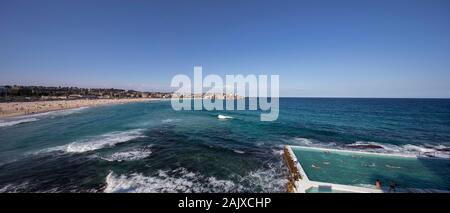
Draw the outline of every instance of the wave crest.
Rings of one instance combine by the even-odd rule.
[[[91,138],[73,142],[67,145],[57,147],[49,149],[48,151],[62,151],[70,153],[81,153],[95,150],[113,146],[117,144],[126,142],[135,139],[139,138],[146,137],[143,133],[143,129],[135,129],[137,130],[132,130],[120,132],[115,132],[109,133]]]
[[[143,149],[145,150],[133,150],[129,151],[117,152],[105,157],[101,157],[101,159],[108,161],[119,161],[117,162],[125,161],[129,161],[140,160],[146,158],[152,154],[151,150],[147,149]]]
[[[319,141],[313,139],[303,138],[295,138],[290,142],[296,145],[306,146],[310,147],[327,148],[333,148],[346,150],[363,151],[386,154],[395,154],[408,156],[425,157],[446,158],[450,158],[450,147],[441,144],[437,145],[428,144],[418,145],[409,144],[399,145],[389,144],[385,143],[381,143],[370,141],[357,141],[353,143],[349,144],[337,144],[333,142],[327,143]]]
[[[413,155],[423,157],[449,158],[450,158],[450,148],[446,146],[442,145],[433,145],[429,144],[419,145],[408,144],[400,145],[396,145],[383,143],[360,141],[354,142],[356,143],[346,145],[346,146],[354,149],[370,151],[374,152],[387,153],[399,154],[408,155]]]
[[[135,173],[128,175],[118,175],[111,171],[107,176],[105,181],[107,185],[103,192],[112,193],[122,193],[126,192],[137,193],[159,193],[163,192],[167,193],[203,193],[232,192],[253,192],[257,191],[264,192],[284,192],[286,181],[284,176],[281,177],[278,172],[273,169],[265,170],[259,170],[249,173],[244,177],[239,176],[234,178],[236,180],[222,180],[212,176],[206,177],[200,174],[191,172],[184,168],[180,168],[170,171],[159,170],[157,174],[153,176],[145,176],[139,173]]]
[[[19,124],[32,122],[37,121],[42,117],[49,116],[52,118],[56,116],[64,116],[80,112],[85,109],[89,108],[87,107],[81,107],[79,108],[69,109],[54,111],[40,113],[27,115],[19,116],[13,118],[8,120],[1,120],[0,123],[0,127],[5,127],[14,126]]]
[[[26,123],[36,121],[40,119],[34,118],[26,118],[24,119],[15,120],[7,121],[0,121],[0,127],[7,127],[17,125],[22,123]]]

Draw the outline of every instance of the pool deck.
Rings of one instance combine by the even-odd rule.
[[[283,154],[285,162],[289,170],[288,187],[288,192],[297,193],[306,193],[308,189],[315,188],[321,188],[325,187],[336,191],[354,193],[385,193],[390,192],[388,188],[377,189],[375,188],[363,187],[330,183],[325,182],[311,181],[306,174],[304,170],[294,153],[291,147],[297,147],[295,146],[286,145],[284,148],[284,152]],[[398,193],[450,193],[450,191],[431,189],[403,188],[397,188],[396,191]],[[304,148],[320,150],[325,151],[335,151],[356,153],[363,154],[371,154],[388,156],[407,157],[417,157],[412,155],[407,156],[403,155],[374,153],[358,151],[343,150],[339,150],[322,148],[306,147],[298,146]]]

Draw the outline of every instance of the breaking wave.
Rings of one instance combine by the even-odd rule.
[[[376,152],[394,154],[413,155],[423,157],[449,158],[450,158],[450,147],[442,145],[433,145],[429,144],[419,145],[408,144],[402,145],[396,145],[383,143],[360,141],[350,144],[346,145],[346,148],[348,148]]]
[[[282,150],[284,149],[271,149],[273,155],[280,156],[282,155],[284,151]]]
[[[58,116],[66,116],[71,114],[78,113],[84,110],[90,108],[88,107],[80,107],[78,108],[68,109],[53,111],[41,113],[31,115],[27,115],[27,117],[34,117],[51,116],[51,117]]]
[[[28,188],[29,183],[28,182],[24,182],[20,184],[10,184],[4,185],[4,186],[0,188],[0,193],[16,193],[21,192]]]
[[[85,139],[71,143],[67,145],[57,147],[49,149],[48,151],[62,151],[70,153],[81,153],[114,146],[114,145],[125,142],[135,139],[145,137],[142,129],[135,129],[137,130],[132,130],[120,132],[114,132],[102,135],[87,139]]]
[[[162,123],[171,123],[180,121],[182,119],[166,119],[162,120]]]
[[[191,172],[184,168],[179,168],[171,171],[159,170],[157,174],[152,176],[145,176],[139,173],[135,173],[128,175],[118,175],[111,171],[107,176],[105,181],[107,185],[103,192],[112,193],[122,193],[126,192],[137,193],[158,193],[162,192],[169,193],[203,193],[232,192],[285,192],[286,178],[273,169],[265,170],[259,170],[248,173],[245,177],[238,176],[228,180],[222,180],[212,176],[207,177],[197,173]]]
[[[233,152],[239,154],[245,154],[245,151],[240,150],[236,149],[233,149]]]
[[[108,161],[119,161],[117,162],[125,161],[129,161],[140,160],[146,158],[151,155],[152,151],[148,149],[144,149],[142,150],[133,150],[129,151],[117,152],[105,157],[101,157],[101,159]]]
[[[7,121],[0,121],[0,127],[7,127],[17,125],[22,123],[26,123],[36,121],[40,119],[34,118],[26,118],[24,119],[15,120]]]
[[[410,144],[398,145],[368,141],[357,141],[353,143],[349,144],[337,144],[333,142],[327,143],[319,141],[313,139],[301,138],[295,138],[291,140],[291,144],[304,146],[324,148],[331,148],[348,150],[359,151],[364,151],[376,153],[389,154],[395,154],[407,156],[429,157],[442,158],[450,158],[450,147],[443,145],[431,145],[433,144],[416,145]]]
[[[321,142],[317,140],[305,138],[297,137],[290,141],[292,142],[296,145],[308,146],[319,147],[331,147],[336,146],[336,143],[332,142],[327,143]]]
[[[89,108],[87,107],[82,107],[78,108],[70,109],[54,111],[40,113],[27,115],[22,116],[18,116],[8,120],[0,120],[0,127],[5,127],[14,126],[19,124],[32,122],[40,120],[38,118],[49,116],[52,118],[56,116],[64,116],[79,112],[83,110]]]

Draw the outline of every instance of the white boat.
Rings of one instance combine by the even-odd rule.
[[[219,114],[218,117],[218,119],[231,119],[234,117],[222,115]]]

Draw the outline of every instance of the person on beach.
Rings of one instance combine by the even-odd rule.
[[[389,188],[389,192],[396,192],[396,183],[392,181],[391,180]]]
[[[377,189],[381,189],[382,187],[381,181],[378,179],[377,178],[375,185]]]

